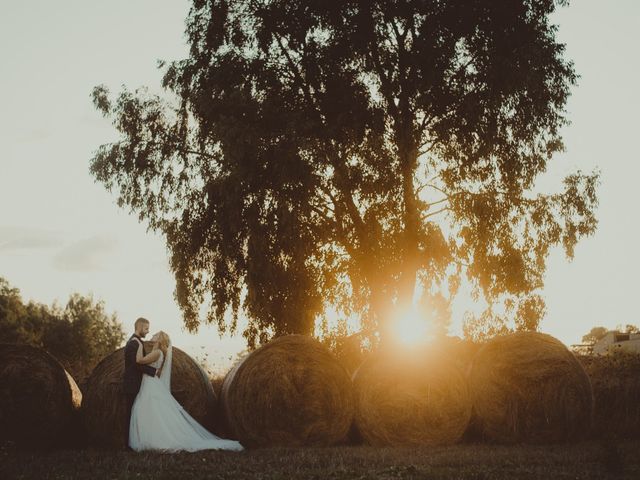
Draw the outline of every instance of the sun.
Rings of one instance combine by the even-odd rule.
[[[426,342],[430,339],[429,321],[414,308],[410,308],[401,312],[398,316],[394,326],[394,331],[395,335],[400,342],[407,345],[414,345]]]

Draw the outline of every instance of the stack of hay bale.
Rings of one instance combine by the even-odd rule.
[[[464,437],[498,443],[552,443],[582,438],[588,433],[592,415],[593,399],[590,381],[576,357],[560,342],[549,335],[527,332],[496,337],[479,348],[464,342],[443,347],[434,346],[430,354],[414,354],[408,358],[398,355],[380,355],[365,362],[354,378],[357,402],[355,423],[365,442],[374,445],[448,445],[461,441]]]
[[[479,440],[500,443],[548,443],[581,439],[588,433],[593,411],[592,385],[580,362],[560,341],[541,333],[516,333],[494,338],[479,348],[469,342],[444,342],[419,351],[380,351],[369,356],[352,376],[319,341],[304,335],[289,335],[275,339],[251,353],[229,371],[220,387],[218,402],[211,383],[199,365],[184,352],[174,347],[171,393],[196,420],[210,430],[238,440],[247,447],[286,446],[323,446],[344,444],[355,439],[374,446],[416,445],[437,446],[454,444],[474,433]],[[0,344],[0,431],[3,437],[28,445],[49,445],[58,441],[75,417],[82,397],[75,383],[55,359],[38,348]],[[95,368],[85,386],[81,412],[84,425],[90,443],[107,447],[122,447],[125,407],[122,385],[125,349],[120,349],[103,359]],[[145,351],[151,348],[151,342],[145,342]]]
[[[253,352],[227,374],[222,387],[221,402],[228,429],[234,437],[249,447],[277,445],[327,445],[345,442],[351,417],[360,440],[372,445],[420,445],[429,446],[448,445],[461,441],[470,428],[484,441],[500,443],[550,443],[582,439],[588,432],[592,414],[593,398],[590,381],[577,359],[562,343],[548,335],[537,333],[515,333],[490,340],[477,351],[469,344],[464,343],[435,347],[430,351],[403,353],[384,351],[366,359],[349,382],[345,372],[324,348],[310,338],[297,335],[282,337]]]
[[[589,357],[580,360],[562,343],[549,335],[533,332],[519,332],[497,337],[481,345],[460,341],[428,347],[422,351],[380,351],[368,357],[352,376],[316,340],[298,335],[281,337],[261,347],[235,366],[218,385],[220,392],[218,432],[225,432],[248,447],[333,445],[355,440],[377,446],[412,445],[436,446],[453,444],[466,439],[496,443],[554,443],[580,440],[594,433],[602,433],[605,424],[615,423],[618,436],[637,436],[640,419],[639,387],[640,357],[601,358]]]

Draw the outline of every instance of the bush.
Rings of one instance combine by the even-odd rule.
[[[595,401],[593,431],[595,435],[605,437],[632,438],[640,438],[640,354],[617,351],[611,355],[601,356],[580,356],[579,358],[588,374],[591,380]]]

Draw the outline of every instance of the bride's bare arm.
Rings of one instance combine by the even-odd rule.
[[[136,355],[136,363],[144,365],[152,363],[157,360],[160,356],[160,350],[155,350],[151,351],[146,357],[143,352],[143,347],[141,342],[139,345]]]

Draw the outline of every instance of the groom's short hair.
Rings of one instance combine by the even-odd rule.
[[[150,322],[146,318],[140,317],[135,321],[134,328],[137,330],[141,324],[149,324]]]

